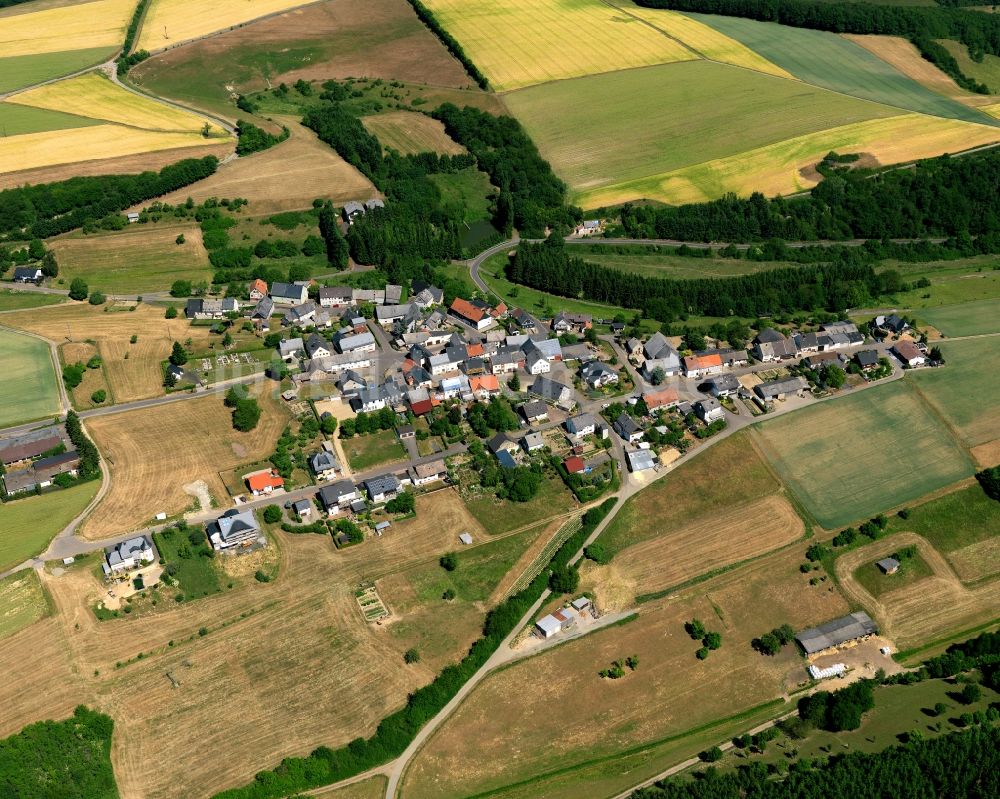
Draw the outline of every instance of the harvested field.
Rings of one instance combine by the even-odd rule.
[[[699,518],[697,522],[663,531],[656,537],[627,548],[615,556],[614,564],[635,584],[638,594],[650,594],[680,585],[692,579],[729,565],[764,554],[801,538],[804,532],[803,522],[786,499],[779,496],[771,496],[750,503],[729,506],[722,510]]]
[[[134,0],[94,0],[90,2],[44,9],[32,12],[0,17],[0,52],[9,57],[47,53],[61,53],[74,50],[118,47],[124,38],[125,28],[134,10]]]
[[[451,155],[464,153],[465,149],[450,138],[445,131],[442,123],[423,114],[414,112],[399,111],[365,117],[361,120],[369,132],[377,137],[384,148],[392,148],[404,155],[431,152]]]
[[[38,578],[33,570],[29,569],[14,574],[0,581],[0,639],[7,638],[44,617],[48,611],[47,601]]]
[[[798,82],[706,61],[694,61],[597,75],[528,88],[504,96],[506,104],[525,127],[558,174],[568,183],[574,197],[587,196],[631,181],[657,175],[834,127],[897,115],[896,109],[804,85]],[[640,106],[633,101],[639,95],[645,99]],[[733,117],[742,120],[738,127],[731,124]]]
[[[58,259],[61,274],[67,281],[81,276],[91,288],[114,294],[135,294],[168,290],[175,280],[187,280],[194,283],[211,280],[212,275],[207,254],[203,246],[200,228],[195,224],[133,225],[120,232],[91,235],[76,234],[51,240],[51,246]],[[179,235],[184,235],[185,244],[175,244]]]
[[[338,205],[349,199],[368,199],[379,195],[372,183],[327,145],[317,139],[314,133],[291,119],[281,119],[293,132],[290,139],[265,151],[238,159],[225,165],[209,178],[161,198],[166,203],[184,202],[189,195],[198,203],[210,197],[240,197],[248,199],[253,213],[266,213],[310,207],[314,198],[328,198]]]
[[[193,327],[182,317],[167,321],[162,307],[139,305],[135,311],[112,312],[87,304],[74,303],[45,309],[41,312],[22,311],[3,315],[4,324],[34,332],[61,343],[94,341],[104,361],[104,370],[117,403],[163,395],[162,362],[169,356],[173,342],[192,340],[191,350],[206,350],[211,335],[208,327]],[[136,344],[129,343],[132,335],[139,336]]]
[[[59,413],[60,405],[57,377],[48,343],[7,329],[0,329],[0,349],[4,354],[4,379],[0,384],[0,427],[5,427]],[[5,315],[5,324],[12,324],[6,320],[13,319],[13,315]]]
[[[81,117],[110,122],[151,131],[170,132],[201,133],[207,123],[211,135],[226,139],[226,132],[218,126],[195,114],[156,101],[123,88],[101,74],[92,72],[74,78],[45,85],[16,95],[7,100],[12,104],[75,114]]]
[[[567,2],[520,0],[429,0],[427,4],[441,24],[458,40],[467,54],[489,79],[493,89],[504,91],[550,81],[636,67],[687,60],[698,57],[692,51],[632,16],[595,0],[571,0]]]
[[[230,90],[246,93],[261,90],[282,81],[290,85],[299,79],[310,80],[355,77],[381,78],[444,87],[475,88],[462,66],[419,20],[406,0],[339,0],[313,4],[154,56],[130,72],[130,78],[157,95],[180,99],[233,118],[237,112],[230,98]],[[490,96],[477,90],[468,92],[470,105]]]
[[[947,365],[942,369],[916,371],[908,375],[920,395],[948,424],[963,443],[970,448],[1000,439],[1000,346],[996,340],[987,338],[941,343],[941,348]]]
[[[849,598],[863,606],[879,624],[885,634],[894,640],[899,648],[913,648],[932,641],[951,631],[968,628],[995,618],[998,610],[996,585],[990,582],[974,589],[965,588],[943,557],[921,537],[908,533],[901,533],[849,552],[837,559],[835,567],[842,589]],[[862,564],[882,558],[899,548],[913,544],[934,574],[909,585],[874,598],[855,579],[854,574]]]
[[[62,52],[34,54],[0,58],[0,93],[10,92],[105,62],[114,52],[115,48],[107,46]]]
[[[96,391],[104,390],[107,396],[104,404],[114,404],[114,394],[110,391],[102,368],[92,369],[88,368],[84,371],[81,383],[73,389],[67,389],[74,409],[90,409],[96,405],[91,398]],[[62,364],[87,364],[92,357],[99,354],[95,345],[85,342],[63,344],[59,348],[60,360]]]
[[[948,553],[947,560],[954,569],[958,577],[964,582],[974,582],[992,576],[1000,572],[1000,530],[997,537],[978,542]]]
[[[38,496],[31,496],[0,505],[0,571],[5,570],[43,552],[54,537],[70,522],[85,509],[99,488],[99,481],[93,481],[84,484]]]
[[[906,382],[868,389],[832,402],[821,403],[754,426],[754,438],[786,484],[825,528],[832,529],[911,501],[973,474],[972,463],[943,425]]]
[[[1000,300],[993,299],[964,303],[929,309],[921,313],[923,319],[947,336],[962,336],[992,333],[1000,333]]]
[[[387,780],[383,775],[378,775],[343,787],[327,790],[314,791],[309,795],[328,797],[332,799],[383,799],[386,791]]]
[[[87,421],[87,429],[108,463],[111,474],[111,488],[80,530],[88,538],[101,538],[143,527],[156,513],[177,514],[192,504],[183,487],[197,479],[205,480],[214,499],[228,506],[228,495],[218,473],[245,463],[258,461],[270,454],[288,418],[286,408],[268,390],[258,394],[263,413],[257,428],[247,434],[232,430],[230,412],[223,404],[222,394],[181,401],[146,409],[97,417]]]
[[[774,658],[762,657],[749,647],[750,639],[786,621],[798,629],[846,613],[848,605],[829,583],[812,588],[797,569],[800,552],[775,554],[682,592],[679,596],[643,605],[635,621],[588,635],[512,665],[487,677],[428,741],[412,763],[405,777],[404,795],[421,798],[467,796],[502,788],[604,756],[602,779],[629,771],[627,766],[615,767],[622,749],[655,742],[774,699],[806,679],[800,657],[788,646]],[[697,644],[684,633],[683,623],[695,616],[723,635],[723,647],[701,662],[694,657]],[[602,681],[597,672],[630,653],[639,655],[639,668],[617,681]],[[511,701],[511,697],[525,697],[525,685],[546,685],[547,701]],[[634,784],[635,776],[628,775],[615,787],[603,783],[601,795],[611,795]],[[694,738],[692,751],[677,754],[674,763],[704,748],[707,741]],[[589,783],[560,795],[591,795]],[[525,795],[549,795],[527,785]]]
[[[252,4],[239,0],[216,0],[212,2],[200,2],[189,0],[153,0],[147,12],[135,48],[154,52],[217,32],[243,25],[253,20],[305,4],[304,0],[256,0]]]

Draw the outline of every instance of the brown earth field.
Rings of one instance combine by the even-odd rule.
[[[993,441],[978,445],[970,449],[970,453],[979,467],[988,467],[1000,463],[1000,438]]]
[[[266,390],[257,393],[262,412],[259,424],[252,432],[244,433],[232,429],[230,410],[224,406],[222,394],[218,394],[88,419],[85,426],[107,462],[111,474],[110,489],[79,530],[84,537],[101,538],[143,527],[158,513],[177,514],[192,504],[194,498],[183,491],[183,486],[197,480],[204,480],[212,497],[224,506],[231,504],[219,472],[264,459],[274,451],[274,445],[290,417],[282,402]]]
[[[312,201],[317,198],[327,198],[338,204],[351,199],[364,200],[379,196],[372,183],[309,130],[290,118],[281,118],[282,123],[289,127],[292,135],[288,140],[265,151],[239,158],[222,166],[215,174],[204,180],[163,197],[161,201],[172,204],[182,203],[189,197],[200,203],[210,197],[248,199],[253,213],[267,213],[311,207]]]
[[[284,756],[305,756],[318,745],[339,746],[358,736],[370,736],[379,720],[402,705],[408,693],[431,680],[439,667],[432,663],[404,664],[401,645],[382,627],[365,623],[354,596],[356,587],[374,574],[388,575],[416,561],[435,559],[453,547],[455,530],[440,519],[476,529],[453,492],[440,492],[417,499],[417,517],[355,547],[336,551],[329,536],[276,534],[281,560],[278,579],[264,585],[250,579],[223,593],[183,604],[167,603],[142,616],[97,621],[90,609],[104,591],[87,565],[42,574],[56,606],[56,618],[43,620],[0,642],[0,664],[6,677],[0,684],[0,736],[40,719],[66,717],[81,701],[111,715],[116,722],[112,756],[121,799],[170,799],[208,796],[225,788],[249,782],[258,770],[275,767]],[[472,639],[458,641],[448,660],[457,660]],[[225,758],[204,757],[205,751],[227,751]],[[180,683],[173,688],[167,672]]]
[[[192,339],[192,350],[206,349],[210,336],[208,327],[193,327],[181,316],[172,320],[164,319],[164,308],[139,304],[134,311],[110,311],[84,303],[72,303],[4,315],[5,324],[39,334],[61,344],[93,341],[104,361],[103,369],[115,401],[120,403],[162,395],[163,376],[161,364],[170,354],[173,342]],[[132,334],[138,337],[136,344],[130,344]]]
[[[0,174],[0,190],[30,184],[36,184],[60,181],[79,176],[95,176],[113,174],[135,174],[148,170],[159,170],[168,165],[190,158],[199,158],[209,155],[216,155],[220,160],[233,151],[233,144],[221,145],[215,144],[202,147],[191,147],[169,150],[164,150],[116,158],[81,161],[76,163],[51,166]]]
[[[865,608],[879,624],[884,634],[893,639],[899,648],[908,649],[929,643],[955,630],[968,629],[997,617],[1000,603],[996,580],[978,584],[974,589],[964,586],[944,557],[923,538],[915,534],[903,532],[886,538],[847,553],[836,560],[835,569],[845,595]],[[874,562],[907,545],[916,545],[921,556],[933,571],[933,575],[882,595],[877,600],[856,581],[853,573],[864,564]],[[982,543],[993,544],[992,539]]]
[[[464,153],[465,148],[453,141],[445,131],[443,123],[420,113],[404,111],[396,111],[387,113],[365,117],[361,120],[367,129],[378,138],[384,148],[392,148],[404,155],[425,152],[433,152],[452,155]]]
[[[416,799],[475,795],[677,734],[780,697],[808,680],[800,656],[789,646],[771,659],[752,650],[751,639],[785,622],[799,629],[845,614],[849,607],[830,581],[809,587],[808,577],[798,572],[800,552],[779,552],[680,592],[678,596],[641,605],[636,620],[573,640],[494,673],[483,681],[422,748],[406,774],[402,795]],[[708,630],[722,633],[723,645],[702,662],[694,656],[700,645],[684,632],[684,621],[700,618]],[[639,655],[639,668],[614,681],[599,678],[598,671],[629,655]]]
[[[130,77],[139,84],[164,95],[189,100],[231,116],[237,113],[228,101],[232,92],[247,93],[298,80],[322,80],[334,78],[367,77],[457,88],[476,88],[462,66],[421,22],[406,0],[333,0],[298,9],[157,55],[130,72]]]

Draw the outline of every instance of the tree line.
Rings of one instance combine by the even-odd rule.
[[[20,239],[25,233],[34,238],[45,238],[72,230],[114,214],[118,214],[127,208],[199,181],[213,174],[218,166],[218,160],[214,155],[196,159],[185,159],[165,167],[158,172],[149,171],[137,174],[76,177],[64,181],[0,190],[0,234]]]
[[[246,120],[238,119],[237,126],[238,142],[236,148],[236,153],[241,156],[268,149],[273,146],[288,139],[290,132],[286,126],[282,126],[282,133],[275,135]]]
[[[139,0],[131,18],[127,29],[121,52],[116,61],[118,77],[123,77],[131,67],[149,58],[149,52],[143,49],[131,52],[143,18],[151,0]]]
[[[448,50],[463,66],[469,75],[482,90],[489,90],[489,83],[486,77],[466,54],[456,39],[439,23],[431,10],[418,0],[408,0],[420,20],[432,31]]]
[[[1000,55],[1000,20],[996,16],[953,6],[904,6],[882,5],[860,2],[831,3],[824,0],[636,0],[642,6],[740,17],[838,33],[867,34],[903,36],[916,43],[944,39],[955,40],[966,45],[972,58],[981,58],[983,54]],[[937,65],[938,50],[922,48],[922,55]],[[971,81],[981,93],[990,93],[986,87]]]

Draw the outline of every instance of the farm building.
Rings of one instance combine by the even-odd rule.
[[[471,545],[473,542],[473,538],[468,532],[464,532],[459,535],[460,542],[464,545]]]
[[[629,451],[625,452],[630,471],[634,473],[648,470],[654,468],[654,459],[651,450],[637,450],[635,451]]]
[[[36,458],[48,451],[57,448],[68,440],[64,429],[61,425],[43,428],[23,435],[7,439],[0,440],[0,463],[6,466],[25,460]]]
[[[573,600],[571,604],[573,609],[579,612],[583,612],[587,610],[591,607],[591,600],[584,595]]]
[[[895,558],[889,557],[877,561],[875,565],[885,574],[888,575],[894,574],[900,569],[900,562]]]
[[[226,512],[215,521],[207,525],[207,532],[214,549],[221,550],[239,546],[247,546],[260,535],[260,528],[252,510],[240,511],[234,508]]]
[[[802,376],[793,376],[770,381],[756,385],[753,390],[761,400],[767,402],[776,399],[784,399],[787,395],[808,389],[808,382]]]
[[[874,621],[863,610],[831,621],[814,628],[808,629],[796,635],[796,640],[808,656],[825,650],[837,647],[849,642],[861,639],[878,632],[878,628]]]
[[[907,339],[897,342],[892,349],[894,354],[908,367],[914,367],[926,364],[927,360],[925,353],[920,350],[915,343]]]
[[[714,377],[708,381],[710,395],[716,398],[726,397],[734,395],[738,393],[740,386],[738,379],[733,374],[722,374]]]
[[[816,680],[827,679],[844,675],[846,672],[846,665],[842,663],[837,663],[823,669],[815,665],[809,665],[807,670],[811,677]]]
[[[279,305],[300,305],[306,302],[308,295],[308,291],[307,287],[289,283],[275,282],[272,286],[270,292],[270,296],[273,302]]]
[[[574,619],[568,610],[558,610],[536,621],[535,631],[543,638],[547,639],[557,634],[565,628],[572,626]]]

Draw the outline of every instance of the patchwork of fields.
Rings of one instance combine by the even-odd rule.
[[[48,343],[36,338],[5,329],[0,329],[0,350],[3,354],[4,373],[0,386],[0,428],[53,415],[59,412],[59,396],[57,378]]]

